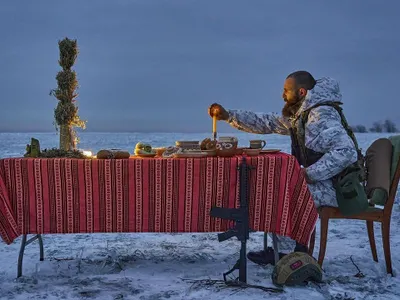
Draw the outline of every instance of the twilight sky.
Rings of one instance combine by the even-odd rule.
[[[87,131],[157,131],[200,132],[211,131],[212,122],[207,113],[208,104],[218,102],[229,108],[239,108],[262,112],[280,112],[283,102],[281,97],[284,78],[293,71],[303,69],[310,71],[315,77],[330,76],[339,80],[344,98],[344,109],[350,124],[363,123],[369,126],[373,121],[390,118],[400,124],[399,84],[400,56],[400,0],[339,0],[333,1],[299,0],[179,0],[160,1],[144,0],[101,0],[35,1],[2,1],[0,8],[0,46],[0,131],[53,131],[53,112],[57,102],[48,92],[56,86],[55,76],[60,69],[58,62],[58,40],[67,37],[77,39],[80,52],[75,67],[80,85],[78,101],[81,119],[88,120]],[[229,125],[223,124],[218,128],[231,131]]]

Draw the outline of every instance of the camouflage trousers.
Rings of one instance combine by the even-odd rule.
[[[338,207],[336,197],[336,193],[331,180],[327,180],[319,182],[313,184],[308,184],[308,187],[317,208],[321,206],[325,206]],[[295,241],[288,237],[277,235],[278,247],[280,252],[293,252],[295,247],[296,243]],[[273,235],[269,234],[271,240]],[[271,245],[273,243],[268,243]]]

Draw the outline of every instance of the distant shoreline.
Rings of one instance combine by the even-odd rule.
[[[166,132],[156,131],[82,131],[77,133],[80,135],[82,134],[93,133],[103,133],[112,134],[110,133],[127,134],[210,134],[210,132],[188,132],[170,131]],[[51,134],[58,135],[58,132],[50,131],[0,131],[0,134]],[[355,134],[396,134],[400,132],[360,132],[354,131]],[[226,132],[219,132],[219,134],[237,134],[238,132],[243,133],[248,133],[246,132],[240,131],[236,131]],[[259,134],[262,135],[269,135],[267,134]],[[247,134],[253,134],[252,132]]]

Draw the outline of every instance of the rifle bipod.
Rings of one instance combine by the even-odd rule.
[[[238,168],[239,172],[239,194],[240,208],[230,208],[212,207],[210,213],[211,217],[231,220],[235,221],[235,226],[225,232],[218,234],[218,241],[222,242],[231,238],[232,237],[236,237],[241,242],[240,257],[231,270],[223,274],[225,282],[227,276],[235,270],[239,270],[239,281],[247,284],[247,264],[246,249],[247,241],[249,238],[249,234],[250,230],[249,225],[248,192],[248,174],[249,170],[255,168],[247,164],[246,157],[243,157],[241,163]]]

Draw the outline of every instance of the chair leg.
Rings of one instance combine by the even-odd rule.
[[[41,234],[38,234],[37,236],[39,244],[40,252],[40,261],[43,261],[44,259],[44,251],[43,242]]]
[[[378,262],[378,260],[376,246],[374,235],[374,225],[373,221],[369,221],[367,220],[366,222],[368,234],[370,246],[372,254],[373,260],[376,262]]]
[[[390,246],[390,219],[386,219],[382,222],[381,226],[382,232],[383,245],[385,258],[387,273],[392,275],[393,276]]]
[[[309,246],[308,253],[311,257],[313,255],[315,243],[316,233],[316,228],[314,228],[314,231],[313,231],[311,236]]]
[[[320,246],[318,260],[319,265],[322,267],[326,250],[327,239],[329,222],[329,217],[323,214],[320,216],[321,220],[321,225],[320,223],[321,228],[320,233],[321,231],[320,238]]]
[[[265,232],[264,235],[263,243],[264,247],[264,251],[267,251],[268,245],[268,233]]]

